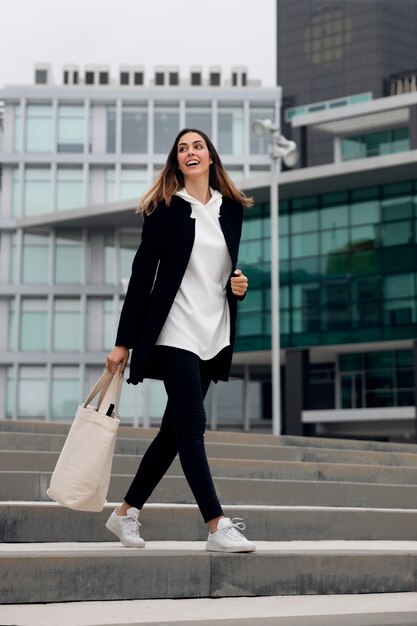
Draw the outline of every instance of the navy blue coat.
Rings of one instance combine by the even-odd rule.
[[[172,305],[187,267],[194,243],[195,233],[195,219],[191,217],[191,204],[182,198],[174,195],[170,207],[161,201],[153,212],[144,218],[141,242],[132,264],[132,272],[121,314],[116,339],[116,345],[132,348],[129,377],[127,382],[136,384],[146,378],[161,378],[155,345]],[[219,220],[231,259],[233,271],[236,267],[242,226],[243,208],[241,204],[223,196]],[[237,300],[244,298],[235,296],[230,289],[230,280],[227,287],[227,298],[230,310],[230,344],[211,360],[211,377],[215,382],[228,379],[233,351],[236,324]]]

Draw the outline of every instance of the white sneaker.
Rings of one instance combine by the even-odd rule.
[[[138,520],[139,514],[139,510],[133,506],[127,510],[127,516],[118,516],[115,509],[106,523],[106,527],[119,538],[121,542],[124,546],[131,547],[141,548],[145,547],[145,541],[140,536],[140,529],[139,531],[140,524]]]
[[[210,551],[225,552],[253,552],[256,550],[256,546],[245,538],[239,531],[245,529],[245,524],[242,522],[235,523],[235,520],[241,520],[241,518],[235,518],[231,520],[225,517],[218,520],[217,531],[214,533],[209,533],[206,546],[206,550]]]

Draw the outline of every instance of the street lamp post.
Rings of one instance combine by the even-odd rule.
[[[271,344],[272,366],[271,376],[272,388],[272,435],[281,435],[281,396],[280,373],[280,319],[279,296],[279,204],[278,179],[282,159],[288,167],[295,167],[299,157],[295,142],[287,140],[280,132],[278,125],[268,119],[254,121],[252,127],[253,131],[259,138],[270,132],[271,177],[270,196],[270,233],[271,255]]]

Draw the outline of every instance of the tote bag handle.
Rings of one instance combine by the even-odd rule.
[[[115,405],[115,415],[118,415],[123,378],[119,378],[118,373],[114,375],[106,369],[102,374],[91,390],[82,406],[86,408],[95,397],[100,393],[97,405],[95,410],[106,413],[111,402]],[[107,404],[107,410],[103,410],[106,406]]]

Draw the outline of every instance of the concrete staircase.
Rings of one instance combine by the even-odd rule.
[[[203,551],[207,532],[176,460],[141,514],[142,530],[148,545],[145,550],[124,549],[103,526],[114,505],[108,505],[101,514],[81,513],[65,509],[49,501],[46,490],[68,428],[67,424],[4,421],[0,425],[0,597],[3,604],[163,598],[221,598],[237,596],[284,596],[310,594],[339,594],[409,592],[417,588],[417,445],[211,432],[206,433],[207,449],[218,493],[228,516],[245,518],[247,536],[257,544],[256,554],[213,554]],[[155,430],[120,427],[108,501],[119,502]]]

